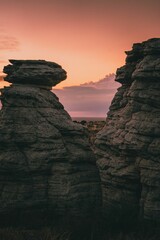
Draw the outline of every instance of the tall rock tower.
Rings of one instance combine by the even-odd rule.
[[[10,65],[4,67],[4,71],[7,75],[5,80],[13,84],[1,90],[1,96],[2,108],[0,112],[0,187],[1,191],[0,202],[0,218],[15,216],[22,220],[28,216],[42,219],[47,217],[48,214],[56,218],[56,216],[75,217],[84,217],[91,216],[99,208],[101,200],[99,173],[96,164],[95,157],[89,145],[86,131],[83,126],[72,122],[71,118],[57,98],[50,90],[52,87],[66,78],[66,73],[58,64],[41,60],[10,60]]]
[[[97,148],[98,164],[100,172],[102,184],[103,206],[105,213],[122,219],[126,217],[135,215],[145,219],[151,220],[160,221],[160,39],[156,38],[140,43],[134,44],[132,50],[127,52],[126,65],[117,70],[116,80],[122,84],[115,96],[111,104],[110,110],[107,118],[105,127],[101,130],[97,136],[96,144]]]

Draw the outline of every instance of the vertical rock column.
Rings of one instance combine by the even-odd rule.
[[[115,96],[111,104],[110,110],[107,118],[105,127],[98,133],[96,142],[98,161],[102,184],[104,214],[111,213],[114,219],[117,214],[122,220],[124,216],[131,219],[133,215],[139,215],[144,219],[160,221],[160,39],[151,39],[147,41],[133,45],[133,49],[127,52],[126,65],[117,70],[116,80],[122,84]]]
[[[10,65],[4,67],[4,71],[7,75],[5,80],[13,84],[1,90],[1,95],[2,109],[0,112],[0,187],[1,191],[0,202],[0,216],[6,215],[10,216],[12,212],[17,213],[37,215],[42,212],[55,216],[91,216],[100,206],[101,199],[99,173],[96,166],[95,157],[89,146],[87,135],[85,129],[80,125],[72,122],[71,118],[57,98],[49,89],[66,78],[66,72],[58,64],[41,60],[10,60]]]

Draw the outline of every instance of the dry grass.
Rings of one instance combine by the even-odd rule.
[[[0,240],[158,240],[160,239],[160,235],[147,230],[146,228],[146,231],[138,232],[123,233],[121,232],[117,233],[111,232],[107,232],[102,234],[101,232],[99,233],[100,234],[91,232],[86,234],[81,232],[72,234],[70,234],[67,232],[59,233],[55,230],[50,228],[46,228],[39,230],[29,230],[21,229],[7,228],[3,228],[5,229],[0,229]]]
[[[21,229],[7,228],[3,228],[5,229],[0,229],[0,240],[70,240],[70,234],[66,232],[62,233],[58,233],[55,229],[55,231],[50,229],[51,228],[47,228],[40,230],[29,230]]]
[[[37,225],[37,221],[34,221],[35,225],[24,225],[20,227],[9,227],[1,226],[0,231],[0,240],[160,240],[160,223],[155,224],[150,222],[139,222],[128,217],[127,220],[115,222],[114,218],[112,219],[111,217],[107,219],[101,217],[101,215],[93,218],[85,219],[77,221],[72,218],[74,217],[65,219],[59,218],[54,219],[54,221],[48,220],[45,225]],[[31,218],[27,221],[31,223]]]

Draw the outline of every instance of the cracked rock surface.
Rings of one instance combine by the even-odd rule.
[[[96,152],[98,159],[98,164],[100,172],[102,185],[102,190],[103,206],[105,214],[117,215],[122,218],[135,215],[145,219],[159,221],[160,217],[160,38],[154,38],[144,42],[133,45],[133,49],[126,52],[127,56],[125,65],[117,70],[116,81],[120,82],[122,85],[118,90],[111,104],[105,127],[98,133],[96,141]]]

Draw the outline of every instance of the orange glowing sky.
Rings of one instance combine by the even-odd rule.
[[[59,85],[59,87],[70,86],[92,81],[97,81],[109,73],[115,72],[118,67],[124,64],[125,56],[124,51],[129,50],[134,42],[140,42],[153,37],[159,37],[160,33],[159,23],[160,25],[160,1],[158,0],[63,0],[0,0],[0,6],[1,10],[0,19],[0,71],[2,71],[3,66],[7,64],[7,59],[11,58],[20,59],[43,59],[58,62],[68,73],[68,79]],[[5,83],[1,82],[1,86]]]

